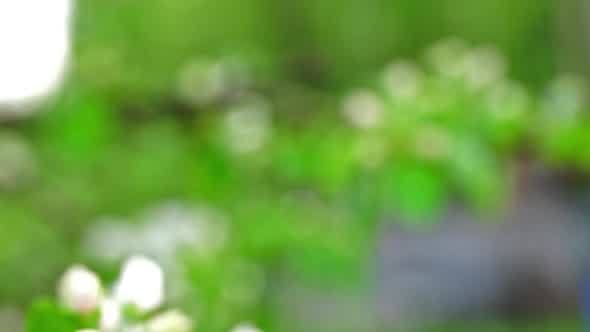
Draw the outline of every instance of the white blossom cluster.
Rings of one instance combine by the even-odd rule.
[[[194,321],[178,309],[170,309],[163,312],[158,312],[165,300],[165,284],[163,271],[156,262],[144,256],[133,256],[124,263],[121,273],[118,279],[110,290],[105,290],[98,276],[87,268],[81,265],[74,265],[65,272],[58,285],[58,293],[62,305],[74,312],[85,314],[99,312],[99,326],[95,329],[84,329],[76,332],[188,332],[193,330]],[[128,319],[125,314],[125,308],[130,308],[149,318],[140,322]],[[231,332],[261,332],[258,328],[248,323],[240,323]]]
[[[84,266],[76,265],[65,272],[58,286],[58,292],[61,303],[70,310],[84,314],[96,311],[100,311],[99,330],[105,332],[149,331],[154,332],[186,332],[190,331],[192,324],[191,320],[179,311],[173,310],[158,314],[143,324],[131,323],[126,321],[123,308],[129,306],[143,314],[154,312],[164,303],[164,277],[162,269],[155,261],[143,256],[133,256],[124,263],[121,274],[110,291],[106,291],[97,275]]]
[[[426,52],[424,64],[405,60],[399,60],[387,65],[370,88],[361,88],[353,90],[342,98],[340,110],[342,116],[350,126],[358,130],[358,142],[355,147],[355,153],[360,164],[368,168],[376,168],[389,157],[389,152],[394,148],[391,143],[397,138],[404,144],[404,149],[425,160],[440,160],[448,158],[456,140],[453,131],[436,120],[447,115],[450,119],[456,116],[453,112],[467,112],[462,118],[475,118],[493,123],[519,121],[530,108],[530,98],[525,88],[507,77],[507,64],[501,53],[492,47],[471,47],[459,39],[450,39],[439,42]],[[576,109],[577,94],[570,84],[562,84],[557,87],[566,90],[564,103],[572,105],[571,109]]]
[[[179,201],[166,201],[149,208],[137,217],[138,222],[131,222],[115,217],[107,217],[103,218],[90,228],[84,239],[86,253],[106,261],[116,261],[135,253],[141,253],[154,257],[166,265],[174,262],[179,251],[188,247],[195,255],[206,256],[213,255],[225,245],[228,235],[228,230],[222,214],[215,210],[205,207],[195,206]]]
[[[204,258],[214,257],[223,250],[229,240],[229,229],[222,212],[207,207],[195,206],[181,201],[167,201],[153,206],[137,216],[138,222],[132,222],[115,217],[103,218],[90,228],[84,239],[84,251],[90,256],[109,263],[117,262],[131,255],[138,253],[155,258],[165,269],[170,283],[167,290],[169,298],[176,299],[182,297],[188,287],[184,272],[184,266],[179,262],[178,257],[184,250],[189,250],[192,255]]]

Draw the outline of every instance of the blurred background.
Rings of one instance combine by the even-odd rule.
[[[223,331],[243,320],[253,321],[265,331],[295,332],[366,331],[582,331],[585,283],[590,241],[590,121],[586,75],[590,74],[590,2],[546,0],[297,0],[78,0],[72,5],[70,58],[61,85],[44,99],[0,105],[0,331],[21,331],[28,306],[38,297],[53,296],[58,279],[70,265],[83,262],[111,283],[123,260],[133,254],[145,254],[159,262],[167,274],[167,304],[180,307],[196,321],[195,331]],[[1,65],[9,44],[0,47],[0,76],[11,67]],[[49,57],[41,48],[34,61]]]

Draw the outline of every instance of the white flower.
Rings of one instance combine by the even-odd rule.
[[[241,323],[232,329],[231,332],[262,332],[262,330],[249,323]]]
[[[80,265],[76,265],[67,270],[60,281],[58,289],[59,296],[63,304],[70,309],[78,312],[85,313],[91,312],[97,308],[102,298],[102,288],[99,279],[96,274],[89,270],[85,267]]]
[[[271,115],[271,106],[264,98],[253,96],[234,107],[228,112],[225,118],[225,138],[228,145],[236,154],[247,154],[256,152],[263,148],[270,139],[272,126]]]
[[[102,301],[101,306],[100,321],[100,325],[101,331],[106,332],[116,331],[120,328],[122,320],[122,309],[120,303],[110,298],[107,298]]]
[[[342,110],[344,115],[352,125],[360,129],[369,129],[377,127],[381,123],[384,113],[384,107],[379,97],[370,91],[364,90],[360,90],[346,97],[343,103]]]
[[[180,97],[191,104],[199,105],[208,104],[217,101],[222,98],[224,93],[227,88],[225,68],[222,63],[200,59],[191,63],[181,70],[178,81],[178,89]]]
[[[223,250],[229,240],[229,228],[224,216],[218,211],[205,206],[197,206],[179,201],[170,201],[161,203],[148,209],[137,217],[140,222],[134,223],[116,218],[105,218],[96,222],[94,226],[90,228],[84,240],[84,248],[88,254],[107,262],[114,262],[122,260],[133,255],[141,254],[152,258],[158,262],[166,272],[166,299],[172,301],[184,295],[188,286],[184,271],[185,266],[178,260],[178,255],[182,252],[188,250],[193,254],[200,257],[213,257]]]
[[[463,62],[464,78],[469,86],[475,90],[479,90],[498,82],[505,76],[506,68],[505,60],[499,51],[493,48],[478,48],[467,53],[462,61]]]
[[[53,90],[61,78],[69,51],[69,21],[72,4],[70,0],[37,1],[31,0],[21,0],[17,1],[0,1],[0,66],[0,104],[13,105],[27,102],[32,98],[42,97]],[[10,116],[16,114],[6,114],[12,111],[16,113],[31,110],[16,108],[11,110],[3,109],[0,116]]]
[[[469,48],[463,40],[455,38],[451,38],[449,39],[443,40],[436,43],[427,52],[426,57],[427,61],[433,68],[437,72],[443,76],[456,78],[461,77],[464,71],[462,60],[463,60]]]
[[[244,95],[252,80],[250,70],[247,65],[240,57],[231,56],[217,59],[196,59],[183,67],[179,73],[177,84],[179,97],[185,101],[195,106],[200,106],[214,103],[221,102],[225,99],[231,99]]]
[[[156,309],[162,304],[164,297],[164,278],[162,269],[157,263],[150,259],[143,256],[133,256],[124,265],[122,273],[114,289],[114,296],[116,300],[123,304],[130,304],[135,305],[137,309],[146,312]]]
[[[383,80],[386,92],[392,97],[405,100],[415,98],[417,97],[420,91],[422,74],[419,69],[415,64],[408,62],[394,62],[385,69]]]
[[[158,315],[146,323],[146,328],[147,332],[189,332],[192,327],[192,321],[183,313],[177,310],[171,310]]]
[[[93,329],[82,329],[80,330],[75,331],[77,332],[100,332],[100,331]]]

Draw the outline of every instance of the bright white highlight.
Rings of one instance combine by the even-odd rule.
[[[0,106],[12,106],[48,95],[54,90],[61,79],[69,52],[69,24],[72,7],[71,0],[0,0]]]
[[[190,318],[183,313],[177,310],[171,310],[160,314],[148,321],[146,325],[146,330],[149,332],[190,332],[192,329],[192,322]]]
[[[231,332],[262,332],[262,330],[261,330],[255,326],[249,323],[242,323],[232,329]]]
[[[161,305],[164,299],[164,276],[161,268],[156,262],[146,257],[140,256],[136,256],[129,259],[124,265],[121,276],[114,289],[114,296],[117,301],[122,304],[132,304],[138,309],[144,312],[148,312],[157,308]]]
[[[106,332],[113,332],[117,331],[120,327],[122,323],[122,309],[120,303],[110,298],[107,298],[102,301],[100,311],[100,325],[101,331]]]
[[[97,308],[102,298],[102,287],[99,279],[97,275],[85,267],[80,265],[75,265],[66,271],[59,284],[58,292],[61,302],[68,308],[76,312],[86,313],[91,312]]]

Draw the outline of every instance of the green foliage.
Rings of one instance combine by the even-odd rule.
[[[25,332],[70,332],[75,331],[84,327],[89,327],[93,325],[85,325],[80,317],[74,313],[68,312],[55,304],[51,300],[41,299],[35,302],[28,311]]]
[[[5,126],[5,132],[17,132],[34,157],[31,180],[21,187],[1,186],[0,268],[12,272],[0,274],[0,298],[24,304],[37,294],[50,293],[59,272],[69,262],[88,259],[82,238],[100,218],[114,215],[132,219],[128,224],[141,223],[139,212],[162,201],[176,200],[205,205],[222,212],[231,236],[225,248],[208,257],[186,250],[180,256],[190,288],[177,300],[198,317],[203,331],[225,331],[238,319],[257,319],[273,314],[267,298],[252,296],[258,281],[288,272],[301,279],[357,288],[367,276],[366,262],[374,249],[375,230],[381,221],[404,222],[411,227],[428,227],[452,203],[459,202],[482,214],[500,209],[510,196],[511,167],[519,160],[523,151],[551,165],[588,171],[590,167],[590,118],[585,113],[584,85],[573,78],[560,80],[543,95],[511,80],[517,78],[537,88],[555,74],[556,48],[546,47],[553,13],[549,0],[422,1],[348,0],[201,0],[78,1],[72,67],[63,91],[36,117]],[[72,331],[86,324],[46,300],[37,302],[29,313],[27,332]],[[499,48],[474,48],[458,40],[436,44],[423,55],[422,50],[449,34]],[[104,273],[114,262],[95,262]],[[0,162],[0,186],[4,180],[4,162]],[[227,299],[228,290],[244,297]],[[352,98],[352,114],[344,109]]]
[[[197,1],[163,0],[123,3],[111,0],[96,2],[85,0],[77,2],[75,76],[108,94],[126,100],[156,100],[163,94],[173,95],[179,73],[194,60],[227,55],[236,55],[261,65],[263,75],[276,78],[281,72],[291,78],[348,86],[388,62],[393,53],[413,57],[430,44],[449,35],[457,35],[475,42],[496,45],[513,60],[516,77],[537,83],[550,78],[553,73],[556,53],[546,46],[551,27],[552,6],[549,0],[510,1],[506,0],[486,0],[475,3],[463,0],[450,0],[431,2],[371,0],[367,2],[348,0],[303,1],[245,0]]]
[[[75,88],[70,88],[59,101],[49,107],[45,114],[46,120],[41,122],[39,131],[43,138],[46,146],[48,157],[64,159],[65,163],[72,163],[75,168],[82,162],[94,163],[103,158],[106,151],[115,140],[117,122],[111,107],[101,98]]]

